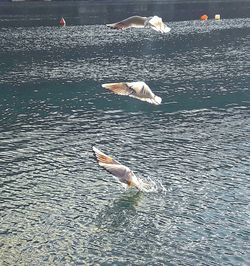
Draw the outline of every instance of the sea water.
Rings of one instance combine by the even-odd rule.
[[[1,222],[0,231],[1,265],[248,265],[250,260],[249,254],[250,148],[249,76],[250,20],[246,18],[215,21],[184,21],[167,23],[172,29],[169,34],[160,34],[152,30],[134,29],[123,31],[113,31],[102,25],[79,25],[61,28],[57,26],[4,27],[0,29],[0,201]],[[108,173],[98,166],[92,153],[93,145],[129,167],[137,176],[153,181],[158,190],[151,193],[139,193],[135,190],[126,190]],[[101,88],[102,82],[145,81],[155,93],[162,98],[162,105],[156,106],[128,97],[115,95]]]

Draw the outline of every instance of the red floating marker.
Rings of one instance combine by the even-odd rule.
[[[203,21],[208,20],[208,15],[205,14],[201,16],[200,19],[201,20]]]
[[[59,23],[61,27],[62,25],[62,27],[65,26],[66,26],[66,22],[64,18],[62,17]]]

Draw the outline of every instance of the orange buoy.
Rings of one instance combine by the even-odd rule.
[[[208,15],[205,14],[201,16],[200,19],[201,20],[203,21],[208,20]]]
[[[66,22],[64,18],[62,17],[59,23],[61,27],[62,25],[62,27],[65,26],[66,26]]]

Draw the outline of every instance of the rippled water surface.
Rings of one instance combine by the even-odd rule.
[[[250,19],[228,19],[228,20],[200,22],[196,21],[168,23],[172,30],[170,34],[161,35],[151,30],[141,30],[113,31],[101,25],[62,27],[33,27],[1,28],[0,57],[0,205],[1,216],[0,239],[0,265],[250,265],[249,246],[250,228],[249,224],[250,122],[249,110]],[[152,179],[163,185],[166,191],[160,190],[156,193],[138,193],[134,190],[125,191],[110,174],[101,169],[97,164],[92,153],[92,144],[127,165],[139,176]],[[154,106],[131,98],[112,94],[104,90],[100,85],[107,82],[144,80],[163,101],[162,105]]]

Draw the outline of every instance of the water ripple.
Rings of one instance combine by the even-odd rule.
[[[0,197],[1,227],[0,231],[2,262],[7,265],[108,264],[163,265],[169,264],[190,265],[206,263],[213,265],[247,265],[249,260],[249,181],[250,157],[249,134],[250,130],[248,57],[249,43],[249,18],[236,20],[210,21],[206,24],[196,21],[170,23],[174,31],[168,35],[160,35],[151,31],[131,30],[123,32],[112,31],[103,26],[79,26],[60,29],[51,27],[0,29],[3,38],[0,47],[1,54],[0,103]],[[92,153],[92,144],[131,168],[137,175],[163,185],[166,191],[159,193],[138,193],[133,190],[125,192],[112,176],[98,166]],[[101,88],[102,81],[144,79],[163,100],[163,104],[157,107],[133,99],[111,94]]]

